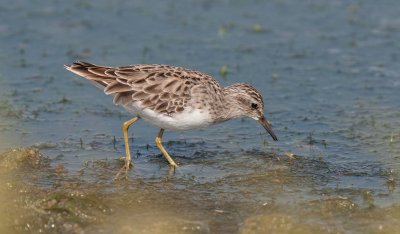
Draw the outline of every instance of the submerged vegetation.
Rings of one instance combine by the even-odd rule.
[[[334,233],[396,233],[400,228],[399,160],[400,156],[400,117],[398,47],[400,24],[398,20],[399,1],[390,0],[376,8],[376,1],[367,0],[349,3],[345,1],[182,1],[178,3],[168,0],[154,4],[150,1],[119,1],[97,0],[95,4],[80,0],[62,1],[44,0],[42,5],[32,1],[12,1],[1,6],[0,43],[0,233]],[[224,85],[240,82],[249,82],[265,96],[265,113],[281,141],[272,142],[253,120],[245,119],[227,122],[204,130],[165,133],[165,144],[181,167],[171,172],[153,142],[157,130],[143,121],[132,126],[129,133],[134,165],[126,180],[113,180],[123,163],[117,159],[125,154],[120,124],[133,116],[112,105],[112,100],[84,81],[65,72],[62,66],[80,58],[100,64],[161,63],[187,67],[207,72]]]
[[[337,192],[320,191],[320,198],[305,195],[301,190],[304,185],[319,183],[320,179],[303,173],[307,171],[303,167],[312,164],[316,173],[323,172],[326,168],[298,156],[294,159],[287,159],[283,155],[280,160],[273,160],[275,156],[254,152],[248,152],[256,155],[257,161],[269,157],[268,170],[264,170],[257,165],[250,162],[249,167],[254,167],[254,172],[240,175],[233,173],[218,180],[201,183],[202,178],[174,175],[162,178],[146,178],[132,175],[127,181],[113,181],[111,176],[121,166],[119,162],[96,161],[82,167],[79,175],[70,174],[63,167],[44,156],[36,148],[19,148],[0,154],[1,185],[0,189],[1,207],[0,231],[4,233],[11,232],[36,232],[45,233],[62,232],[75,233],[98,232],[129,233],[194,233],[231,232],[237,230],[241,233],[308,233],[313,232],[340,233],[350,230],[362,232],[369,231],[381,233],[392,233],[400,228],[400,208],[397,204],[383,208],[373,205],[374,194],[370,192],[359,192],[357,188],[346,191],[349,196],[344,196]],[[303,199],[292,200],[284,193],[293,193],[302,194]],[[225,167],[232,168],[238,166],[227,163]],[[296,189],[288,192],[285,187]],[[229,190],[237,190],[234,194]],[[227,187],[221,190],[221,186]]]

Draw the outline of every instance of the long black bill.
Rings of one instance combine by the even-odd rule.
[[[259,118],[258,121],[266,130],[271,136],[275,142],[276,141],[278,140],[277,136],[276,136],[267,120],[263,117],[261,118]]]

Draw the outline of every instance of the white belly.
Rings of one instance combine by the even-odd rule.
[[[128,111],[136,115],[138,115],[144,120],[152,124],[164,129],[171,130],[187,130],[206,127],[212,124],[212,121],[209,114],[207,110],[191,109],[193,108],[185,109],[184,111],[174,114],[170,116],[153,111],[154,110],[140,108],[142,107],[136,103],[131,106],[124,106]]]

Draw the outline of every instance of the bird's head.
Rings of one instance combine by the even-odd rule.
[[[235,117],[246,116],[254,119],[258,121],[267,131],[276,142],[278,139],[272,129],[270,124],[264,115],[264,104],[262,96],[257,89],[252,86],[248,84],[242,83],[238,83],[225,88],[225,93],[229,98],[229,99],[235,103],[232,112],[232,116]]]

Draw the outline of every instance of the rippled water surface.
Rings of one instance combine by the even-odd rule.
[[[307,1],[285,0],[263,1],[116,1],[48,0],[39,2],[19,0],[0,4],[0,210],[0,232],[132,233],[396,233],[400,228],[399,172],[400,148],[400,11],[400,1],[386,0],[378,4],[374,1]],[[132,117],[122,109],[112,104],[112,99],[83,79],[65,70],[62,66],[75,60],[83,60],[106,65],[124,65],[138,63],[159,63],[188,67],[211,74],[223,85],[244,81],[255,85],[264,95],[265,111],[280,141],[273,141],[253,119],[237,119],[205,129],[185,132],[168,132],[164,134],[165,147],[181,166],[172,172],[153,142],[158,129],[140,120],[130,128],[131,146],[135,164],[127,179],[112,180],[124,163],[118,159],[125,154],[120,124]]]

